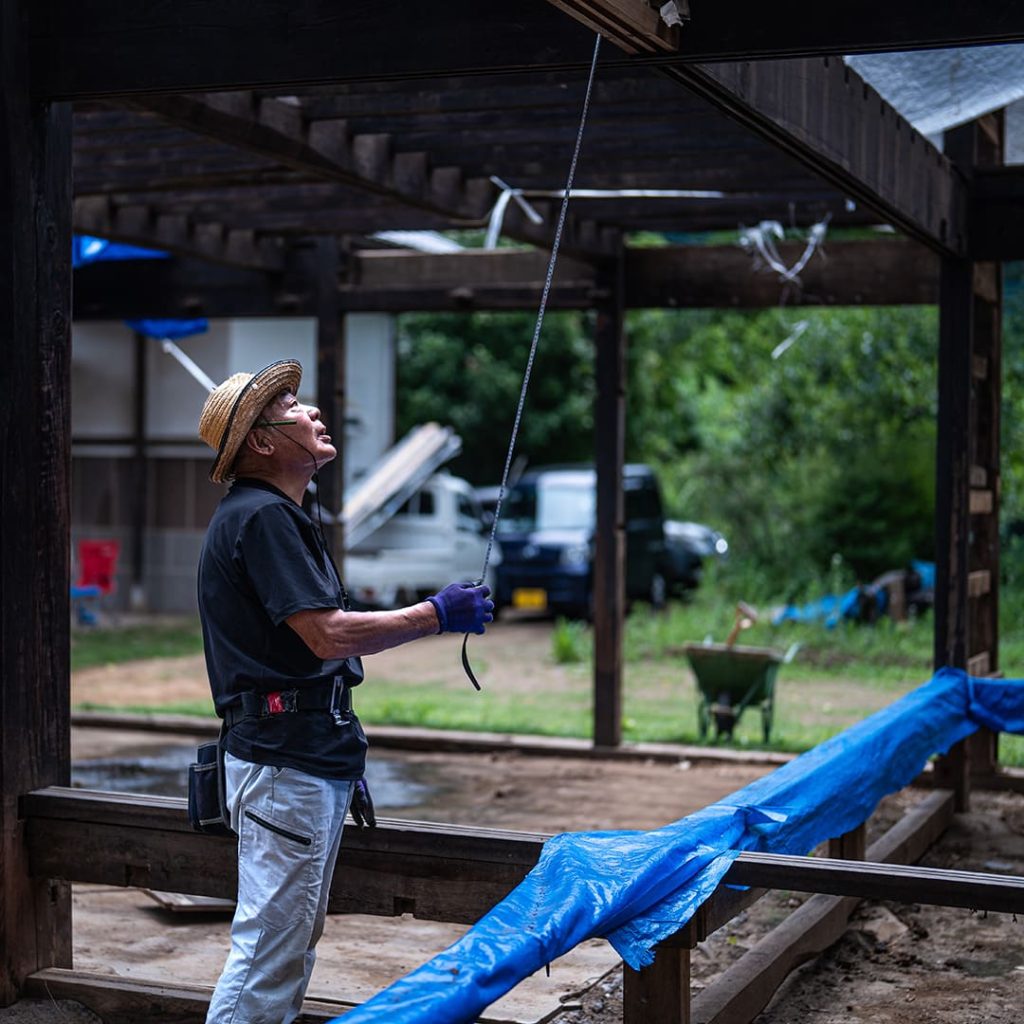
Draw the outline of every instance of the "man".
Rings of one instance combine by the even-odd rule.
[[[300,505],[313,474],[338,454],[316,408],[298,402],[301,365],[283,360],[252,374],[236,373],[211,392],[200,416],[199,435],[217,453],[210,475],[213,482],[234,481],[210,521],[199,565],[199,601],[207,666],[217,712],[224,720],[225,795],[232,829],[238,834],[239,887],[229,955],[211,1003],[207,1024],[289,1024],[300,1011],[325,917],[328,892],[345,816],[355,793],[363,797],[366,739],[351,706],[350,690],[364,679],[360,657],[445,631],[482,633],[494,610],[486,587],[455,583],[423,602],[394,611],[349,612],[345,592],[321,533]]]

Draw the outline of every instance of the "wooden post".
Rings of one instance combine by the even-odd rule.
[[[637,972],[624,965],[623,970],[623,1024],[690,1024],[691,1016],[690,983],[690,948],[662,945],[655,948],[654,963]]]
[[[342,505],[344,485],[346,395],[346,351],[344,314],[341,308],[338,280],[339,265],[337,243],[332,237],[317,240],[315,248],[316,256],[313,271],[315,278],[314,290],[317,321],[317,403],[338,452],[337,458],[319,472],[318,497],[325,516],[330,515],[333,521],[324,523],[326,538],[340,573],[344,575],[344,541],[342,524],[338,516]]]
[[[593,588],[594,668],[594,746],[615,747],[621,743],[622,709],[622,668],[623,622],[625,611],[625,550],[623,476],[625,445],[625,359],[623,263],[621,257],[603,270],[601,277],[607,288],[607,295],[598,306],[596,328],[596,385],[595,430],[597,497]]]
[[[4,360],[0,375],[0,632],[0,1007],[15,1001],[28,974],[48,966],[71,966],[69,886],[30,876],[18,798],[32,789],[69,782],[70,387],[71,105],[36,102],[29,96],[29,0],[5,0],[0,6],[0,327]]]
[[[146,354],[149,341],[143,334],[136,332],[134,338],[134,378],[133,417],[134,421],[132,483],[131,556],[132,573],[129,598],[129,604],[132,610],[143,610],[146,605],[145,574],[145,545],[148,504],[148,484],[149,468],[147,456],[146,429],[147,396],[146,385]]]
[[[936,527],[937,539],[935,621],[935,665],[960,667],[978,676],[996,672],[998,664],[998,582],[999,413],[1001,398],[1001,275],[999,265],[945,257],[942,262],[940,285],[940,325]],[[947,133],[945,151],[969,177],[976,167],[1002,163],[1003,117],[999,112]],[[975,773],[987,774],[995,770],[995,743],[982,737],[959,744],[937,763],[938,785],[955,790],[957,811],[969,808],[970,751],[976,753]]]

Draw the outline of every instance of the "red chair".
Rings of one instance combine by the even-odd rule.
[[[120,542],[116,540],[80,540],[78,546],[78,555],[79,577],[76,583],[76,587],[97,587],[101,596],[107,596],[116,590],[116,572],[120,549]]]

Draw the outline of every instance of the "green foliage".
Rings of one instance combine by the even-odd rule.
[[[114,626],[73,631],[71,641],[71,669],[76,670],[96,666],[152,658],[185,656],[203,653],[202,635],[198,620],[159,622],[138,626],[124,627]]]
[[[432,420],[454,427],[463,440],[463,453],[451,465],[452,471],[480,485],[497,483],[501,477],[534,330],[534,317],[529,314],[415,314],[399,318],[398,429],[401,435],[415,425]],[[534,464],[591,460],[593,456],[593,367],[592,330],[583,314],[547,314],[516,448]]]
[[[573,621],[560,617],[556,622],[551,636],[552,658],[556,664],[573,664],[582,662],[586,660],[589,648],[588,641],[588,632],[584,624],[578,621]]]
[[[670,516],[707,522],[726,533],[732,552],[720,581],[735,597],[796,599],[813,594],[838,554],[853,579],[867,580],[912,558],[933,559],[937,312],[934,307],[641,311],[628,314],[627,459],[648,462],[658,471]],[[430,418],[453,425],[463,438],[464,452],[452,469],[478,484],[499,480],[533,331],[533,314],[408,315],[400,320],[398,407],[401,431]],[[592,317],[564,312],[547,316],[516,450],[533,465],[593,459],[593,374]],[[1024,534],[1024,461],[1013,456],[1024,447],[1024,264],[1007,264],[1005,275],[1002,519],[1008,533]],[[1024,558],[1013,551],[1003,572],[1024,576]]]

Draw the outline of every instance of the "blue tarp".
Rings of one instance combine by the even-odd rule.
[[[162,259],[169,258],[170,254],[166,252],[119,243],[96,237],[84,235],[74,235],[72,242],[72,267],[76,269],[96,262],[147,259]]]
[[[132,329],[151,338],[177,340],[207,331],[209,327],[208,320],[204,318],[194,319],[154,319],[126,320],[125,323]]]
[[[658,830],[562,834],[547,842],[538,863],[521,884],[451,947],[344,1016],[344,1024],[466,1024],[522,980],[588,938],[605,936],[629,965],[637,969],[651,962],[653,945],[677,931],[714,890],[741,851],[805,854],[824,840],[848,832],[867,818],[882,797],[911,783],[933,753],[941,753],[982,725],[1000,731],[1024,733],[1024,680],[980,680],[946,668],[922,686],[881,711],[721,801]]]

